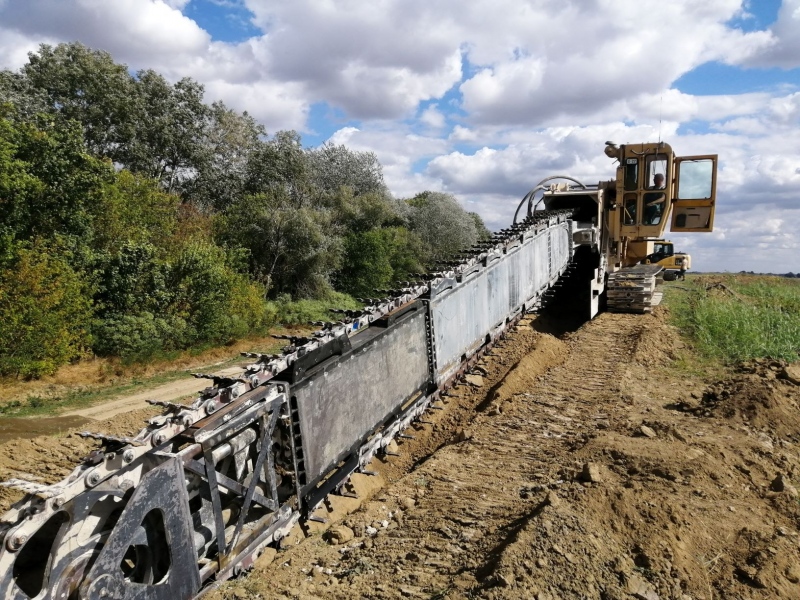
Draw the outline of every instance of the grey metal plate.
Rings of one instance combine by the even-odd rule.
[[[520,245],[490,262],[476,273],[455,284],[451,290],[439,294],[430,301],[435,338],[436,364],[436,382],[440,383],[452,375],[458,367],[463,355],[470,355],[484,343],[488,334],[510,316],[553,283],[570,259],[570,240],[568,224],[551,228],[527,239]]]
[[[367,344],[359,345],[360,335],[375,336],[374,327],[352,338],[355,347],[352,352],[328,365],[291,390],[297,399],[306,473],[309,484],[326,473],[363,439],[406,401],[430,381],[428,365],[424,311],[421,310],[371,339]]]

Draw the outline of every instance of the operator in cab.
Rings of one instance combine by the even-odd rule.
[[[660,223],[664,210],[666,198],[664,192],[653,191],[644,195],[644,225],[657,225]],[[657,172],[654,176],[654,185],[648,189],[655,190],[663,190],[665,187],[665,180],[664,175]]]

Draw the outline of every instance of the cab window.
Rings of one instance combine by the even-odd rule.
[[[671,244],[663,244],[655,243],[654,246],[654,254],[660,254],[664,256],[671,256],[673,253],[673,249],[672,251],[673,245]]]
[[[708,199],[712,197],[713,178],[714,170],[714,162],[710,159],[700,159],[696,160],[685,160],[680,163],[680,187],[678,191],[678,199]]]
[[[663,188],[669,179],[667,154],[655,154],[646,156],[646,179],[645,188],[652,189]],[[655,183],[656,175],[660,175],[664,178],[660,186]]]
[[[639,161],[635,158],[627,158],[626,160],[624,172],[624,189],[627,191],[637,191],[639,175]]]

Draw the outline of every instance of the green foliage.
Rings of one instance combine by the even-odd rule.
[[[116,174],[113,180],[103,187],[93,224],[94,235],[93,244],[96,251],[117,251],[126,243],[145,243],[164,245],[169,238],[175,234],[178,227],[178,219],[179,201],[177,197],[163,192],[155,181],[132,173],[125,169]]]
[[[692,338],[701,354],[731,363],[758,357],[770,357],[778,359],[795,360],[800,356],[800,282],[774,277],[731,277],[722,277],[693,277],[686,279],[693,284],[688,293],[683,289],[668,288],[668,300],[675,323]]]
[[[357,296],[368,297],[373,295],[373,290],[387,287],[392,280],[393,272],[389,259],[391,251],[388,241],[383,234],[383,230],[373,230],[368,232],[350,234],[345,239],[345,258],[343,262],[343,267],[338,276],[338,287],[347,293]]]
[[[279,131],[267,143],[259,145],[249,158],[246,169],[245,193],[252,195],[263,195],[279,197],[295,208],[307,207],[312,201],[311,192],[310,169],[307,153],[303,150],[300,136],[294,131]]]
[[[411,209],[408,219],[411,230],[415,232],[422,241],[426,254],[426,262],[444,260],[477,242],[486,229],[474,213],[467,213],[452,195],[435,192],[424,192],[407,201]]]
[[[52,47],[43,43],[37,53],[29,53],[29,62],[23,67],[21,72],[32,90],[36,90],[46,97],[48,110],[66,120],[71,120],[80,124],[90,153],[118,160],[117,152],[133,137],[135,117],[138,113],[135,83],[124,64],[116,64],[108,52],[89,49],[78,42]]]
[[[326,205],[332,212],[335,225],[345,233],[360,233],[390,225],[403,225],[403,220],[396,210],[396,205],[391,202],[388,196],[377,192],[370,192],[356,195],[351,187],[342,187],[326,198]]]
[[[195,332],[196,341],[219,343],[227,343],[252,331],[262,329],[265,324],[264,291],[262,287],[247,280],[245,276],[236,272],[229,266],[224,250],[211,244],[195,243],[187,246],[169,270],[169,287],[175,294],[172,310],[185,318]]]
[[[337,287],[347,293],[357,297],[372,297],[375,289],[384,289],[394,281],[408,277],[409,273],[420,271],[421,244],[414,234],[401,226],[382,229],[375,229],[361,233],[353,233],[345,237],[345,256],[342,262],[343,265],[336,278]]]
[[[263,145],[262,138],[266,136],[264,128],[245,112],[241,114],[229,109],[221,102],[215,102],[210,108],[210,121],[208,125],[195,180],[186,184],[186,195],[195,205],[208,209],[224,210],[237,199],[243,196],[247,179],[248,164],[258,149]]]
[[[311,178],[318,190],[325,194],[337,194],[341,188],[348,188],[353,195],[358,196],[365,194],[371,194],[385,197],[389,194],[383,179],[382,167],[373,152],[360,152],[352,151],[344,146],[326,143],[317,149],[308,151],[308,159],[310,163]]]
[[[59,254],[59,249],[37,241],[32,243],[21,243],[7,249],[6,257],[0,266],[0,374],[30,378],[52,373],[62,364],[79,357],[89,344],[88,329],[91,317],[91,304],[84,281]]]
[[[202,85],[188,78],[184,78],[172,85],[160,75],[151,70],[138,72],[135,88],[137,110],[133,126],[136,133],[118,152],[119,160],[133,171],[158,180],[167,191],[176,190],[193,176],[195,169],[199,168],[204,158],[206,131],[210,109],[203,102],[204,89]]]
[[[95,268],[97,273],[98,289],[95,295],[100,313],[104,315],[120,315],[142,311],[160,314],[170,305],[174,296],[174,291],[170,286],[168,267],[166,263],[158,258],[158,250],[154,245],[147,243],[125,242],[118,251],[110,255],[100,256]]]
[[[268,312],[273,315],[276,322],[286,325],[305,325],[314,321],[330,321],[332,316],[329,309],[358,309],[362,306],[350,296],[337,292],[329,292],[319,300],[305,299],[293,301],[289,295],[280,295],[273,301],[268,302]]]
[[[104,267],[101,278],[101,291],[97,296],[103,303],[103,315],[93,326],[95,342],[93,348],[99,355],[116,355],[133,360],[144,360],[165,351],[183,349],[196,344],[227,343],[273,324],[275,320],[264,299],[264,288],[233,269],[230,256],[221,248],[205,242],[193,242],[186,245],[174,260],[158,259],[154,246],[147,244],[126,244]]]
[[[118,356],[127,361],[142,361],[159,355],[164,352],[185,348],[190,337],[187,322],[177,317],[165,318],[155,317],[151,312],[142,312],[136,315],[127,314],[115,315],[95,323],[92,330],[95,342],[93,348],[96,354],[103,356]]]
[[[102,186],[112,179],[113,167],[94,158],[86,152],[78,129],[73,126],[60,126],[41,121],[34,123],[13,123],[7,119],[0,119],[0,226],[12,231],[17,239],[28,239],[38,236],[60,235],[87,242],[91,235],[93,212],[98,207]]]
[[[203,86],[187,77],[173,84],[149,69],[133,75],[107,53],[73,43],[40,47],[19,72],[0,71],[0,313],[0,374],[39,376],[88,350],[135,361],[194,346],[225,343],[278,323],[295,324],[329,319],[328,307],[355,307],[353,299],[332,289],[365,296],[471,244],[488,233],[477,215],[465,212],[451,195],[425,192],[406,202],[390,197],[377,156],[330,144],[307,150],[295,131],[279,131],[271,137],[251,116],[228,109],[222,102],[205,105]]]
[[[272,297],[286,293],[299,297],[311,297],[323,295],[330,289],[329,276],[339,263],[341,252],[341,240],[332,234],[329,211],[308,206],[295,206],[290,190],[277,187],[268,192],[240,199],[227,209],[218,223],[218,238],[229,246],[245,248],[250,254],[250,273],[265,285]]]

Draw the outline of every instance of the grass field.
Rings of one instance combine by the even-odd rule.
[[[692,342],[697,352],[707,358],[720,360],[729,365],[747,359],[765,357],[795,361],[800,357],[800,280],[774,276],[713,274],[687,276],[686,281],[666,284],[665,303],[669,308],[672,321]]]

